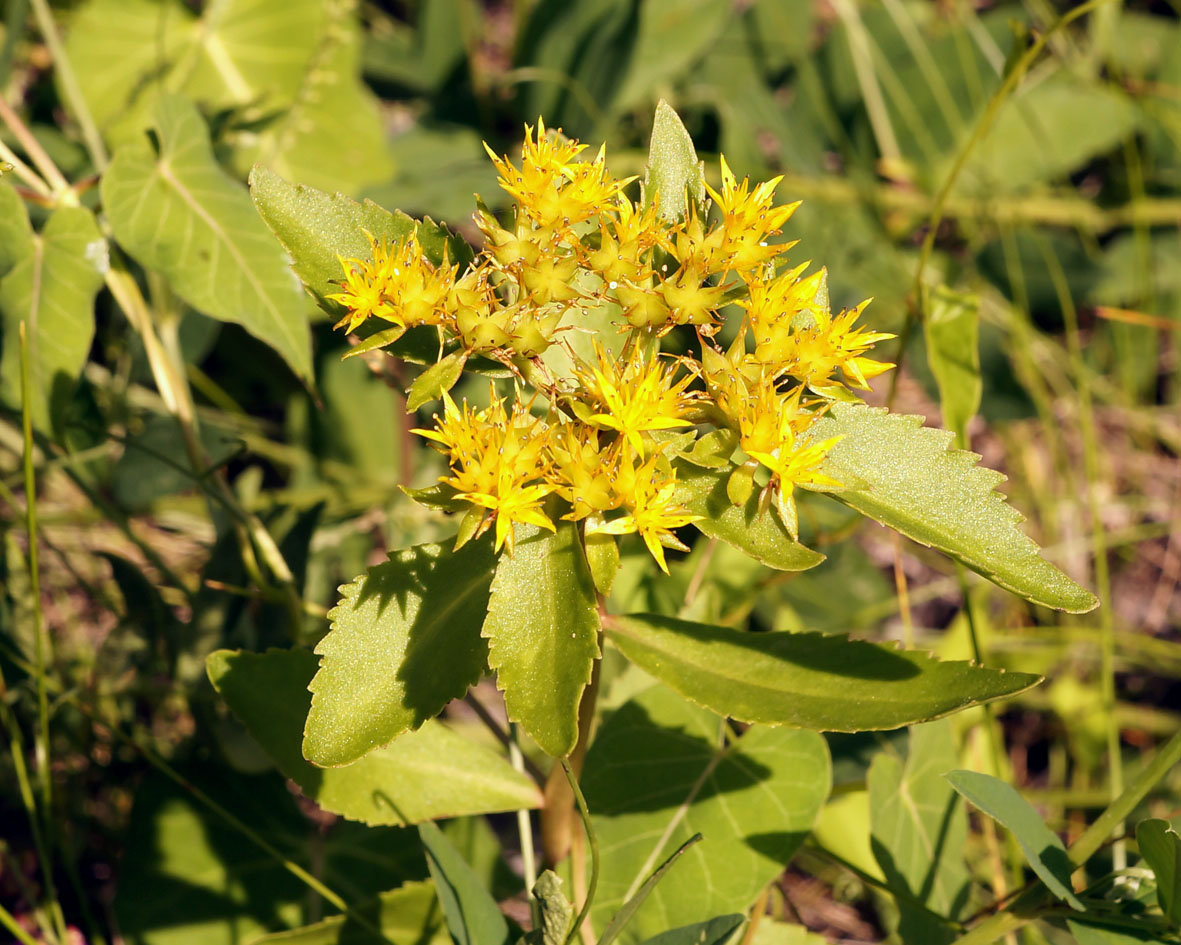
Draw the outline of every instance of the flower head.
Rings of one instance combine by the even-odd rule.
[[[691,513],[675,501],[676,482],[673,474],[661,470],[660,456],[652,456],[638,467],[626,466],[626,475],[621,477],[617,488],[621,494],[626,512],[623,516],[598,525],[595,530],[602,533],[619,535],[637,533],[642,539],[659,566],[667,575],[668,569],[664,554],[664,547],[688,550],[671,531],[701,518]]]
[[[447,315],[446,301],[455,282],[457,267],[448,267],[445,248],[443,263],[437,267],[427,259],[415,233],[411,233],[407,238],[391,245],[367,233],[371,248],[371,260],[340,258],[345,274],[341,292],[327,296],[346,307],[347,312],[335,327],[346,325],[350,332],[371,316],[377,316],[401,328],[440,324]]]

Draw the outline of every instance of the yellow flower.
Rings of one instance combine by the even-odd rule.
[[[606,207],[629,181],[618,181],[611,177],[605,167],[604,148],[600,150],[594,161],[577,163],[575,159],[587,147],[558,134],[548,135],[543,122],[538,119],[536,138],[532,127],[526,125],[520,170],[507,156],[499,157],[485,143],[485,149],[499,172],[501,187],[514,198],[527,218],[538,228],[567,230],[574,225],[593,216]]]
[[[642,539],[659,566],[668,575],[668,569],[664,554],[664,547],[688,550],[671,531],[702,518],[691,513],[674,501],[676,484],[674,475],[660,471],[659,456],[654,456],[633,471],[629,462],[626,466],[628,475],[619,477],[618,488],[628,512],[623,516],[597,525],[593,530],[600,533],[619,535],[637,533]]]
[[[556,493],[571,504],[573,510],[563,518],[576,521],[617,508],[622,500],[616,490],[621,463],[624,458],[621,441],[606,445],[598,444],[598,429],[581,424],[567,423],[553,430],[550,449],[552,460],[550,479]]]
[[[347,313],[334,327],[347,325],[350,332],[371,316],[377,316],[401,328],[441,324],[448,316],[447,300],[454,285],[458,267],[448,267],[445,248],[442,266],[435,267],[426,257],[415,233],[411,233],[407,238],[391,246],[383,239],[380,243],[372,234],[367,234],[371,247],[371,260],[339,259],[346,273],[341,292],[327,297],[347,307]]]
[[[644,360],[637,346],[630,357],[624,360],[614,358],[595,342],[596,361],[595,365],[575,367],[576,375],[582,386],[579,393],[594,412],[584,419],[593,426],[616,431],[627,440],[638,455],[645,454],[641,433],[693,425],[682,417],[694,398],[684,390],[693,379],[688,375],[674,382],[675,365],[666,366],[655,360],[648,362]]]
[[[543,501],[555,488],[545,480],[548,470],[546,425],[534,416],[519,402],[514,403],[511,412],[506,414],[502,400],[494,399],[488,408],[475,412],[465,403],[461,410],[445,392],[443,417],[436,418],[436,430],[417,429],[412,431],[442,445],[449,458],[452,475],[439,478],[456,490],[456,498],[489,511],[476,533],[481,535],[495,522],[495,551],[507,544],[509,552],[513,551],[513,529],[516,523],[530,524],[553,531],[555,527],[542,510]]]
[[[720,193],[707,185],[707,189],[722,215],[721,228],[723,235],[722,250],[727,256],[726,268],[743,273],[752,272],[765,262],[790,248],[789,244],[769,244],[768,237],[779,234],[781,228],[799,206],[799,202],[773,207],[775,189],[782,180],[782,176],[760,183],[750,192],[747,177],[739,184],[723,156],[721,160],[722,189]]]

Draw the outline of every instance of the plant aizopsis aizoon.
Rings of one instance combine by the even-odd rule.
[[[403,496],[455,521],[454,539],[399,549],[346,586],[316,651],[216,652],[208,662],[214,685],[290,776],[324,809],[370,823],[419,824],[446,921],[456,941],[501,943],[512,935],[500,911],[432,820],[516,809],[536,941],[643,941],[677,927],[679,941],[724,942],[811,831],[832,787],[826,733],[891,730],[1022,692],[1039,679],[846,636],[746,628],[742,609],[728,620],[700,604],[697,592],[713,567],[746,567],[785,575],[822,565],[825,555],[805,544],[810,507],[837,502],[949,557],[1029,602],[1078,614],[1096,606],[1094,597],[1043,558],[995,487],[1002,478],[951,446],[952,434],[862,402],[870,380],[892,368],[873,349],[893,335],[873,329],[865,304],[833,312],[825,273],[780,237],[796,205],[777,203],[776,183],[740,181],[722,159],[719,187],[708,187],[690,139],[672,109],[660,106],[644,179],[613,177],[605,156],[536,123],[517,158],[490,153],[513,210],[500,218],[478,201],[479,253],[435,224],[287,182],[259,167],[250,180],[256,207],[286,249],[305,287],[356,341],[346,357],[398,358],[418,436],[441,454],[438,482]],[[503,694],[512,762],[460,736],[436,717],[488,675]],[[962,917],[964,900],[943,906],[915,887],[911,897],[937,940]],[[283,739],[268,738],[262,690],[291,717]],[[948,836],[967,829],[961,801]],[[541,808],[536,848],[529,810]]]

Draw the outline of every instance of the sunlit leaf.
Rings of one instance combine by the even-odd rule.
[[[456,945],[507,945],[510,933],[508,925],[496,902],[482,885],[475,873],[435,824],[427,823],[419,826],[419,833],[426,851],[427,862],[436,886],[448,928]]]
[[[1095,597],[1040,555],[1037,545],[1017,527],[1022,517],[995,488],[1005,478],[999,473],[976,465],[978,455],[950,448],[951,432],[923,427],[920,417],[892,414],[882,409],[860,405],[836,404],[812,426],[811,436],[816,442],[840,435],[821,469],[835,480],[856,484],[833,497],[920,543],[947,553],[998,585],[1033,602],[1073,613],[1091,611],[1098,603]]]
[[[310,686],[313,695],[303,743],[303,757],[320,766],[344,766],[436,716],[447,702],[462,695],[483,673],[488,648],[479,633],[486,611],[494,561],[490,540],[477,540],[454,552],[440,545],[426,544],[390,554],[390,559],[341,589],[343,598],[330,614],[331,629],[315,648],[323,660]]]
[[[689,699],[720,714],[744,721],[834,731],[858,731],[890,729],[946,715],[971,705],[1006,697],[1034,686],[1040,677],[983,668],[967,662],[941,662],[926,654],[839,636],[814,633],[748,632],[649,614],[613,618],[607,626],[609,638],[627,657]]]
[[[705,201],[704,174],[691,139],[675,110],[662,99],[657,105],[651,138],[649,158],[644,178],[645,201],[659,200],[660,216],[669,221],[684,219],[689,212],[690,200],[701,213]]]
[[[965,441],[967,424],[979,409],[982,392],[978,338],[979,320],[979,297],[954,293],[945,287],[938,287],[930,292],[929,312],[923,323],[928,363],[938,385],[944,426],[955,433],[961,446]]]
[[[236,322],[280,353],[300,378],[311,378],[311,353],[305,301],[283,253],[253,210],[247,192],[220,169],[212,153],[207,128],[194,106],[179,95],[161,97],[153,120],[159,150],[145,137],[118,150],[102,181],[102,199],[117,241],[141,264],[164,275],[178,295],[199,311],[219,320]]]
[[[380,937],[352,916],[338,915],[301,928],[266,935],[248,941],[246,945],[447,945],[452,941],[446,930],[434,885],[428,882],[408,882],[396,889],[383,893],[376,899],[353,905],[355,916],[367,921],[370,927],[380,929]]]
[[[551,756],[564,756],[574,748],[578,735],[578,707],[584,687],[589,683],[594,660],[599,656],[598,640],[599,620],[593,584],[574,524],[560,521],[556,533],[530,526],[520,527],[513,552],[499,557],[483,630],[489,646],[489,666],[496,670],[498,687],[504,692],[508,714]]]
[[[108,263],[107,246],[90,211],[80,207],[61,207],[52,212],[39,234],[33,231],[22,200],[7,182],[0,183],[0,398],[11,407],[19,410],[21,403],[19,324],[25,321],[29,355],[30,409],[34,425],[46,430],[68,403],[88,355],[94,333],[94,299],[103,282]]]

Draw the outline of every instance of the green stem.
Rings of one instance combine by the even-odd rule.
[[[81,87],[66,54],[47,0],[32,0],[32,5],[39,28],[52,56],[65,98],[74,117],[78,121],[83,139],[96,169],[101,173],[109,163],[109,157],[96,124],[83,95]]]
[[[52,658],[42,615],[36,511],[36,479],[34,470],[29,345],[26,322],[21,321],[19,328],[21,396],[22,400],[23,458],[26,501],[26,523],[31,603],[33,618],[35,664],[37,671],[37,697],[39,722],[34,739],[34,753],[37,764],[45,842],[38,845],[51,909],[60,942],[65,942],[67,933],[53,878],[52,853],[54,826],[52,811],[52,778],[50,754],[50,732],[46,666]]]
[[[40,945],[15,919],[1,904],[0,906],[0,925],[2,925],[23,945]]]
[[[574,795],[589,845],[591,854],[591,877],[585,898],[579,913],[565,941],[565,945],[572,945],[587,918],[597,890],[600,868],[600,858],[597,834],[593,826],[587,805],[579,784],[567,760],[561,758],[560,763]]]
[[[523,876],[527,896],[530,906],[534,927],[538,924],[540,916],[537,903],[532,892],[537,879],[536,859],[530,809],[526,808],[516,810],[516,814],[522,857]],[[511,766],[520,773],[525,774],[524,756],[519,745],[517,724],[510,722],[508,747]]]

